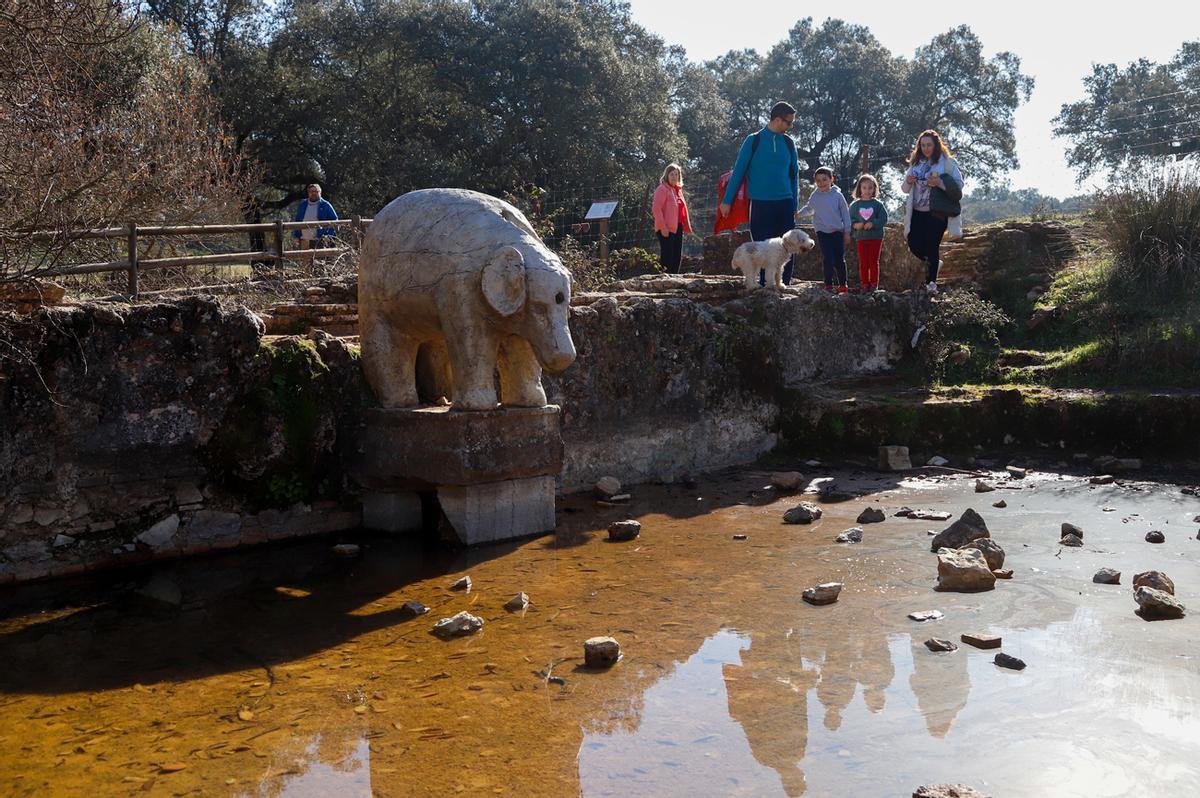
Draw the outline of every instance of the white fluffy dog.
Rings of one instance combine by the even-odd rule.
[[[798,229],[794,229],[779,237],[757,242],[746,242],[739,246],[733,255],[732,262],[733,270],[743,272],[748,290],[757,287],[760,271],[766,270],[766,287],[773,287],[778,293],[782,288],[782,269],[790,256],[811,250],[814,246],[814,241],[805,233]]]

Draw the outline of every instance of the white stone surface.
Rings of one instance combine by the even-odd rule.
[[[540,381],[542,370],[561,371],[574,361],[576,353],[569,330],[570,273],[544,244],[518,209],[496,198],[462,189],[427,189],[402,195],[376,214],[364,238],[358,288],[362,357],[365,374],[384,408],[417,406],[417,354],[424,351],[438,393],[449,393],[456,410],[492,410],[499,400],[510,406],[543,406],[547,401]],[[499,370],[500,396],[496,392],[494,374]]]
[[[438,486],[438,499],[444,514],[462,543],[468,545],[515,538],[552,531],[555,527],[555,481],[553,476],[545,476],[464,486]]]
[[[180,526],[180,517],[176,514],[172,514],[154,525],[149,529],[134,538],[156,551],[172,546],[174,536]]]

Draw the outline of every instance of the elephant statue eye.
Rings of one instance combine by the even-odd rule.
[[[557,293],[555,298],[556,304],[562,304],[565,300],[564,294],[561,292]]]

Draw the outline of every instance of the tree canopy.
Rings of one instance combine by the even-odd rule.
[[[1097,64],[1084,80],[1085,98],[1063,106],[1054,121],[1054,134],[1071,141],[1066,160],[1081,180],[1103,171],[1113,176],[1126,165],[1164,156],[1179,159],[1194,157],[1200,152],[1200,44],[1199,40],[1185,43],[1169,62],[1160,65],[1143,58],[1122,68],[1114,64]]]

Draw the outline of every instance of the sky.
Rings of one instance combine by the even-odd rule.
[[[1113,7],[1120,14],[1106,14],[1102,4],[1019,0],[930,4],[937,22],[915,23],[913,10],[921,6],[910,3],[811,4],[768,0],[629,0],[634,19],[670,44],[683,45],[692,61],[705,61],[734,49],[754,48],[762,54],[783,39],[796,21],[810,15],[819,23],[830,16],[867,26],[881,43],[895,54],[909,56],[937,34],[964,23],[980,37],[987,57],[1006,50],[1020,57],[1023,72],[1036,78],[1033,95],[1014,115],[1019,168],[1009,175],[1013,189],[1032,187],[1047,195],[1061,198],[1084,192],[1095,183],[1078,184],[1065,162],[1066,140],[1053,138],[1051,121],[1063,104],[1084,98],[1082,80],[1096,63],[1116,63],[1123,66],[1142,57],[1160,63],[1170,60],[1186,38],[1200,38],[1200,4],[1175,0],[1143,0]]]

